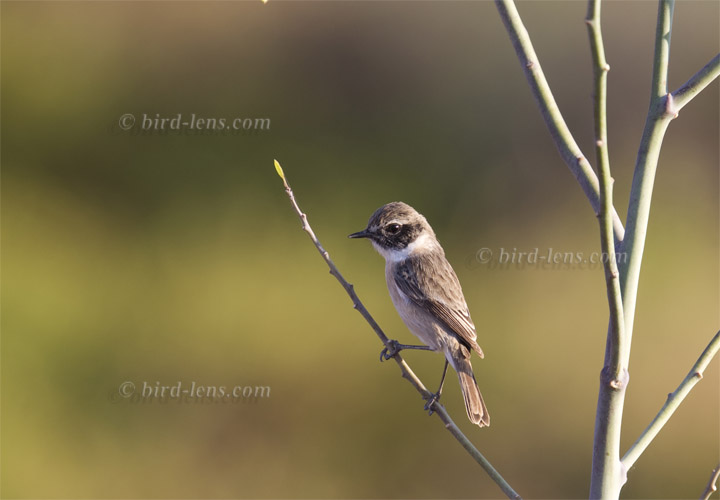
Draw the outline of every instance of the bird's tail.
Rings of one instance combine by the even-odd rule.
[[[489,414],[473,373],[470,360],[466,358],[459,358],[459,356],[453,356],[453,365],[458,375],[468,417],[471,422],[481,427],[489,426]]]

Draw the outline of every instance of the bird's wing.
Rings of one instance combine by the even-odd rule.
[[[476,341],[477,337],[476,330],[463,295],[459,281],[452,267],[443,255],[423,254],[421,255],[412,255],[403,261],[396,264],[394,271],[394,279],[397,286],[412,302],[433,314],[449,331],[457,335],[459,339],[471,349],[476,351],[482,357],[483,353]]]

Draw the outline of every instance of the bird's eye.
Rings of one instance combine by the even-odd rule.
[[[388,234],[394,235],[398,233],[399,233],[400,229],[401,229],[401,225],[396,223],[393,223],[386,226],[386,230]]]

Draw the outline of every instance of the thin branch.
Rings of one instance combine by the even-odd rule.
[[[610,171],[607,137],[607,76],[609,69],[605,56],[601,28],[601,0],[589,0],[586,20],[593,62],[594,86],[594,115],[597,163],[599,170],[599,190],[600,208],[599,215],[601,243],[609,309],[609,319],[604,366],[602,373],[596,416],[593,452],[590,498],[616,498],[626,478],[619,459],[622,418],[622,400],[627,379],[626,366],[621,364],[621,350],[625,349],[623,308],[619,277],[613,241],[612,214],[614,210],[612,199],[612,179]]]
[[[630,448],[622,459],[623,465],[628,469],[632,466],[653,440],[688,394],[691,390],[699,381],[703,377],[703,373],[710,362],[717,353],[720,348],[720,331],[718,331],[703,352],[688,374],[675,391],[669,394],[666,402],[650,424],[642,433],[634,444]]]
[[[597,164],[599,168],[599,190],[600,210],[599,214],[601,239],[610,316],[611,348],[612,356],[610,370],[615,378],[619,380],[622,370],[619,361],[624,327],[623,308],[617,264],[613,241],[612,214],[614,209],[613,204],[613,181],[610,170],[607,133],[607,76],[610,68],[605,57],[600,20],[601,0],[589,0],[587,23],[593,60],[594,80],[594,111]]]
[[[656,28],[654,58],[652,82],[652,99],[658,99],[664,96],[669,92],[667,87],[672,23],[674,7],[674,0],[660,0],[658,8],[658,20]]]
[[[277,173],[281,178],[292,206],[301,221],[302,229],[307,233],[329,268],[331,273],[343,287],[352,301],[354,307],[370,325],[386,347],[390,347],[390,341],[362,303],[354,290],[353,285],[346,281],[333,262],[328,253],[321,244],[308,222],[306,214],[302,212],[297,203],[293,192],[288,183],[280,164],[276,159],[274,163]],[[522,500],[521,498],[489,462],[460,430],[440,403],[436,401],[433,404],[432,409],[444,424],[447,429],[510,499]],[[426,401],[433,396],[398,353],[393,358],[400,368],[403,378],[407,379]]]
[[[696,96],[701,91],[720,75],[720,54],[718,54],[708,63],[684,84],[673,93],[674,111],[676,113]]]
[[[716,484],[720,475],[720,464],[718,464],[712,472],[711,476],[707,485],[700,498],[700,500],[709,500],[712,493],[718,490],[717,486]]]
[[[623,302],[627,348],[622,353],[621,364],[628,365],[640,271],[647,231],[654,181],[663,139],[668,126],[676,114],[673,110],[673,96],[667,93],[667,72],[674,0],[659,0],[655,47],[651,100],[637,157],[631,189],[626,226],[626,235],[621,247],[625,258],[619,265]]]
[[[496,0],[496,5],[524,71],[530,87],[555,144],[561,156],[577,180],[596,214],[600,212],[599,181],[591,166],[575,141],[555,101],[543,72],[529,36],[523,24],[513,0]],[[624,235],[623,225],[614,209],[612,217],[615,239],[617,243],[622,242]]]

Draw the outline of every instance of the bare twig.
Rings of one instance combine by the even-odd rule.
[[[343,287],[352,301],[354,307],[370,325],[386,347],[390,347],[390,341],[362,303],[354,290],[354,286],[345,280],[316,236],[308,222],[306,214],[300,210],[292,190],[279,163],[275,160],[275,168],[282,180],[287,194],[294,210],[302,222],[302,228],[309,236],[328,266],[331,273]],[[508,498],[521,500],[521,498],[489,462],[460,430],[440,403],[436,401],[433,404],[432,409],[444,424],[447,429],[502,490]],[[400,368],[403,378],[407,379],[426,401],[433,396],[398,353],[393,358]]]
[[[523,24],[513,0],[496,0],[496,5],[524,71],[530,87],[555,144],[561,156],[577,180],[596,214],[600,212],[599,182],[595,173],[574,139],[562,116],[545,77],[529,36]],[[612,212],[612,220],[615,239],[617,243],[623,240],[624,234],[623,225],[613,207]]]
[[[607,137],[607,75],[610,68],[605,58],[600,23],[600,0],[590,0],[587,21],[594,65],[594,108],[597,162],[599,169],[600,210],[599,214],[602,249],[610,316],[611,345],[612,359],[608,365],[614,379],[620,379],[622,370],[619,361],[624,322],[619,277],[613,241],[612,214],[613,210],[613,181],[610,170]]]
[[[717,486],[716,484],[720,475],[720,464],[718,464],[712,472],[711,476],[707,485],[700,498],[700,500],[709,500],[712,493],[718,490]]]
[[[667,74],[674,0],[659,0],[657,25],[655,39],[655,50],[651,99],[634,172],[628,210],[626,236],[622,244],[622,249],[627,258],[620,265],[620,273],[627,341],[629,347],[632,335],[639,277],[646,236],[654,181],[662,142],[669,123],[676,115],[673,111],[673,97],[667,91]],[[623,363],[628,364],[630,352],[629,348],[623,354]]]
[[[720,331],[718,331],[698,359],[688,374],[675,391],[668,395],[666,402],[653,420],[636,441],[630,448],[622,459],[622,462],[626,469],[630,468],[653,440],[691,390],[701,379],[706,368],[720,348]]]
[[[720,53],[715,57],[684,84],[673,93],[674,110],[675,114],[708,85],[720,75]]]
[[[674,8],[674,0],[659,0],[658,9],[658,21],[656,25],[654,59],[652,81],[652,98],[658,99],[664,97],[668,91],[667,85],[669,64],[672,23]]]
[[[609,69],[605,56],[601,28],[601,0],[589,0],[586,20],[593,62],[594,84],[594,114],[597,164],[599,169],[599,192],[600,208],[599,215],[601,243],[609,309],[609,319],[604,366],[601,377],[601,388],[599,393],[595,427],[590,498],[616,498],[625,479],[619,458],[622,412],[612,411],[622,399],[627,379],[627,366],[621,363],[621,350],[625,348],[623,306],[613,238],[612,217],[614,210],[612,199],[612,180],[610,170],[607,137],[607,76]]]

